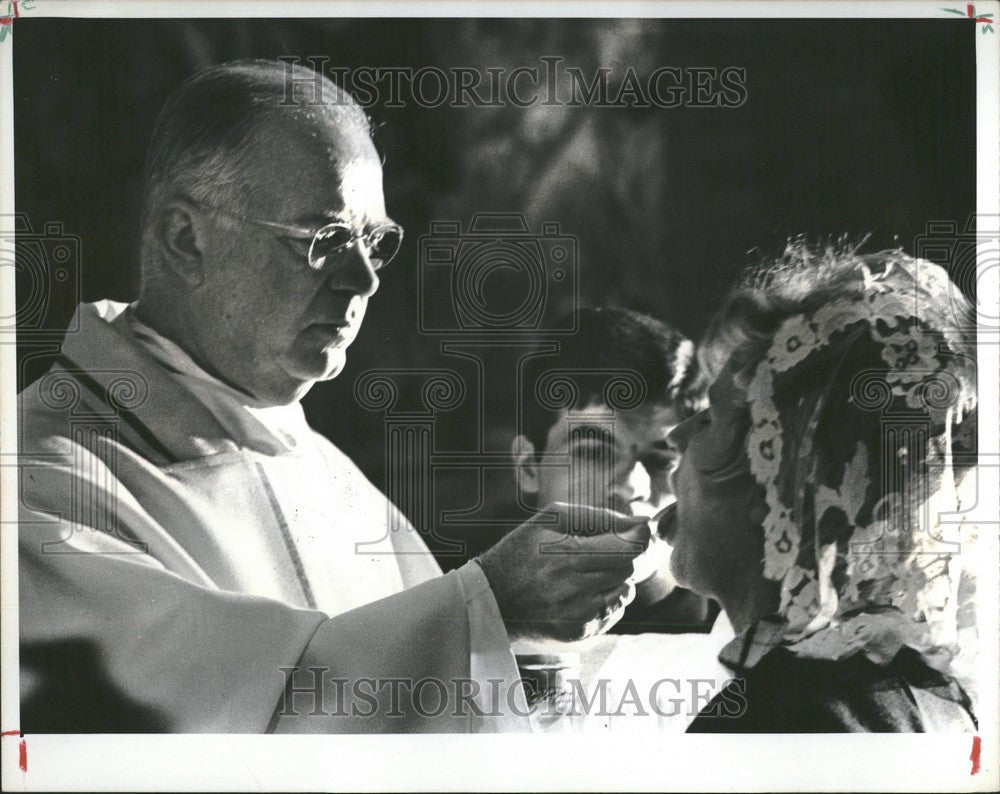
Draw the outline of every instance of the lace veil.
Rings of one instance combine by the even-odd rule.
[[[743,293],[753,305],[771,307],[771,323],[743,372],[751,423],[745,444],[752,474],[765,496],[763,575],[782,584],[778,613],[756,626],[750,646],[740,637],[722,656],[738,654],[746,667],[779,643],[802,657],[837,659],[859,652],[886,665],[904,645],[916,649],[931,666],[963,678],[960,660],[974,634],[974,578],[964,568],[976,531],[962,513],[975,504],[975,359],[968,331],[968,304],[940,266],[895,251],[867,257],[827,251],[811,261],[798,250],[798,261],[772,271]],[[807,293],[810,269],[818,285],[811,298],[795,301],[792,292]]]

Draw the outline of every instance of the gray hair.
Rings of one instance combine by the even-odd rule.
[[[913,283],[904,294],[912,295],[921,320],[936,328],[953,329],[961,338],[962,353],[970,355],[975,343],[968,330],[975,327],[975,312],[967,298],[950,282],[942,269],[925,261],[915,259],[899,249],[863,254],[858,250],[865,241],[855,244],[845,238],[813,245],[803,238],[789,240],[781,257],[748,269],[713,320],[699,347],[699,362],[709,378],[714,378],[730,359],[734,357],[739,380],[748,379],[782,322],[793,315],[811,312],[839,298],[862,295],[869,289],[865,274],[888,274],[895,268],[899,277],[905,272]]]
[[[179,194],[199,203],[223,204],[233,212],[239,212],[242,198],[239,188],[244,184],[250,158],[253,133],[263,118],[276,115],[314,123],[325,117],[334,123],[353,126],[371,137],[371,126],[365,111],[347,93],[328,78],[294,62],[245,59],[208,67],[185,81],[168,98],[156,121],[143,173],[141,226],[144,238],[153,213],[169,198]]]

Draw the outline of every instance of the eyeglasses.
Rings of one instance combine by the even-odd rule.
[[[280,232],[279,237],[302,241],[309,241],[308,262],[310,268],[317,271],[323,270],[338,257],[360,240],[375,270],[383,269],[393,259],[400,249],[404,231],[400,225],[390,220],[384,221],[360,233],[348,224],[337,222],[330,223],[314,230],[269,221],[252,219],[232,214],[210,205],[205,205],[216,213],[240,221]]]

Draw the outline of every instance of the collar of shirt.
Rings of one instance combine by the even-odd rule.
[[[314,444],[313,431],[309,428],[299,401],[286,405],[260,407],[252,405],[252,398],[207,373],[179,346],[136,318],[131,304],[121,318],[128,325],[136,340],[159,364],[170,372],[210,410],[217,420],[239,444],[267,454],[279,454]]]

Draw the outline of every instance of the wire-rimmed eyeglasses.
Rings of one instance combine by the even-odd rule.
[[[403,227],[391,220],[385,220],[360,232],[344,222],[332,222],[314,230],[275,222],[244,217],[207,205],[214,212],[232,219],[280,232],[278,236],[301,241],[310,241],[307,255],[309,267],[317,272],[324,269],[360,240],[375,270],[383,269],[393,259],[400,249],[403,236]]]

